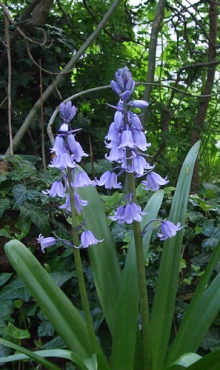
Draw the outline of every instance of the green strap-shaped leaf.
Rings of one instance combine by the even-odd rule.
[[[151,326],[152,342],[153,370],[160,370],[164,369],[165,359],[169,341],[171,327],[173,318],[178,282],[180,261],[183,233],[183,231],[179,231],[176,236],[165,241],[164,244],[160,267],[158,280],[155,295],[152,312],[152,321]],[[192,147],[187,156],[182,167],[178,181],[170,213],[169,220],[176,224],[179,222],[184,225],[186,215],[186,211],[192,176],[195,162],[200,144],[199,142]]]
[[[30,358],[42,365],[47,369],[50,370],[59,370],[61,369],[54,364],[42,357],[38,354],[35,352],[30,351],[24,348],[6,340],[2,339],[0,339],[0,344],[11,348],[24,354],[25,355],[20,355],[19,361],[20,359],[29,358]],[[2,363],[14,361],[19,360],[15,357],[16,355],[15,356],[11,356],[3,357],[0,358],[0,363]]]
[[[93,353],[88,331],[84,320],[78,311],[67,297],[51,278],[31,252],[20,242],[15,240],[14,240],[12,240],[5,245],[5,252],[10,262],[32,295],[35,299],[45,315],[71,351],[76,352],[82,359],[85,358],[91,357]]]
[[[104,241],[89,248],[89,255],[95,284],[97,292],[105,318],[108,324],[110,330],[112,334],[115,326],[115,313],[118,296],[118,292],[120,284],[121,274],[116,248],[111,235],[107,220],[100,197],[95,188],[91,186],[85,188],[81,188],[78,192],[81,198],[89,201],[89,204],[85,207],[83,207],[82,214],[85,220],[86,227],[93,232],[96,238]]]
[[[166,367],[166,370],[178,370],[184,368],[184,369],[186,368],[197,361],[202,358],[202,357],[195,353],[185,353],[185,354],[181,356],[178,360],[171,364],[170,366]]]
[[[220,368],[220,350],[217,350],[205,356],[193,364],[188,367],[187,366],[187,370],[219,370]]]
[[[213,271],[219,258],[220,252],[220,242],[219,242],[212,255],[208,265],[194,294],[177,334],[168,354],[167,365],[173,362],[173,361],[184,353],[191,351],[196,351],[202,340],[202,339],[209,328],[220,309],[220,274],[217,276],[207,290],[206,289]]]
[[[143,350],[140,339],[140,334],[137,328],[137,320],[139,308],[139,297],[137,281],[137,271],[134,238],[130,244],[126,258],[126,262],[123,271],[122,281],[120,287],[118,302],[116,307],[115,324],[115,330],[113,334],[113,339],[111,363],[111,368],[115,370],[124,370],[143,369],[143,356],[141,351]],[[151,220],[156,219],[163,198],[164,192],[160,190],[152,196],[144,210],[144,212],[149,212],[143,219],[141,223],[142,228]],[[144,252],[146,257],[152,230],[144,234]]]
[[[62,358],[74,362],[80,370],[88,370],[92,369],[96,370],[110,370],[109,366],[103,361],[102,357],[98,354],[93,354],[91,358],[87,358],[83,360],[75,353],[71,351],[63,349],[40,350],[32,352],[24,348],[7,341],[0,339],[0,344],[7,345],[7,346],[15,349],[22,353],[17,353],[17,354],[4,357],[0,357],[0,364],[28,359],[32,359],[41,364],[48,369],[55,370],[61,370],[57,366],[50,362],[44,359],[49,357]]]

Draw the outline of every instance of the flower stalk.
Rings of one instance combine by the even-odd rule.
[[[135,246],[136,257],[137,271],[138,280],[139,298],[142,329],[143,344],[144,352],[143,350],[144,356],[144,370],[150,370],[152,367],[152,353],[151,344],[150,327],[149,308],[147,286],[146,281],[145,262],[143,246],[143,239],[141,235],[141,227],[140,223],[134,220],[133,223],[133,227]],[[135,187],[135,181],[133,173],[127,173],[128,183],[129,192],[133,194],[133,202],[137,203]]]
[[[85,282],[82,265],[81,257],[80,252],[80,248],[77,248],[79,244],[78,232],[76,231],[77,227],[77,223],[75,206],[74,195],[74,191],[71,185],[72,181],[72,173],[70,168],[68,166],[68,177],[69,189],[71,208],[71,220],[72,224],[73,244],[75,248],[73,248],[73,252],[75,263],[79,289],[82,305],[89,334],[92,345],[95,353],[100,353],[101,349],[97,342],[93,326],[89,305]]]

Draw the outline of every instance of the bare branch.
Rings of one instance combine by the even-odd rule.
[[[8,66],[8,87],[7,91],[8,105],[8,123],[9,133],[10,151],[10,155],[13,155],[13,141],[12,132],[11,113],[11,59],[10,46],[9,27],[9,21],[6,15],[5,16],[5,36],[7,52]]]
[[[212,95],[196,95],[189,93],[186,92],[172,86],[156,83],[146,83],[138,82],[134,85],[138,86],[143,85],[154,86],[163,88],[167,88],[180,93],[183,95],[191,96],[197,98],[208,97]],[[71,96],[62,102],[66,103],[75,99],[80,96],[91,93],[97,91],[99,91],[112,88],[111,87],[111,85],[104,85],[106,86],[97,87],[85,90]],[[55,119],[59,111],[59,106],[57,106],[50,119],[47,127],[47,131],[50,141],[53,146],[54,143],[54,136],[52,131],[52,127]],[[217,96],[220,93],[216,93]]]
[[[103,17],[101,21],[94,32],[90,36],[73,57],[67,64],[62,71],[56,78],[54,83],[50,84],[44,92],[42,97],[44,103],[49,97],[55,89],[55,87],[61,85],[64,79],[64,73],[70,70],[74,67],[76,63],[83,54],[92,43],[104,27],[116,9],[119,4],[121,0],[115,0],[109,9]],[[14,137],[13,142],[14,148],[16,148],[22,139],[25,133],[33,121],[33,120],[40,108],[41,104],[41,99],[38,99],[31,110],[20,128]],[[8,155],[10,151],[9,152],[9,147],[5,154]]]
[[[156,11],[153,23],[149,47],[148,68],[146,83],[152,83],[154,80],[155,67],[156,59],[156,54],[157,42],[159,31],[161,26],[161,22],[163,18],[164,10],[166,4],[166,0],[159,0]],[[143,99],[147,101],[151,100],[150,99],[152,90],[151,85],[147,86],[147,87],[144,92]],[[149,110],[145,109],[141,118],[141,120],[143,127],[145,127],[148,115],[148,111]]]

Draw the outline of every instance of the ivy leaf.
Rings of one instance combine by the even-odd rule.
[[[49,321],[46,320],[44,321],[39,325],[38,330],[38,336],[40,337],[53,336],[54,334],[54,328]]]
[[[203,235],[208,236],[210,237],[212,234],[214,230],[214,220],[210,219],[211,220],[205,220],[203,224],[203,228],[202,233]]]
[[[13,313],[14,309],[14,305],[12,300],[6,300],[8,301],[3,301],[1,302],[0,319],[0,332],[2,335],[2,329],[1,320],[8,320],[8,317]]]
[[[10,227],[9,225],[5,225],[3,229],[0,229],[0,236],[2,236],[6,238],[11,239],[10,231]]]
[[[18,221],[18,223],[24,222],[28,220],[31,220],[38,228],[42,233],[42,234],[49,235],[50,233],[50,225],[47,213],[46,215],[44,210],[43,212],[40,207],[37,207],[31,204],[26,203],[22,206],[20,206],[20,215]]]
[[[28,302],[29,301],[31,296],[29,292],[21,280],[18,276],[14,276],[8,284],[7,284],[1,289],[0,294],[0,301],[5,300],[21,299],[26,302]]]
[[[8,328],[8,333],[11,337],[15,339],[20,339],[18,340],[23,339],[29,338],[31,337],[29,331],[27,330],[23,330],[16,327],[11,323],[9,321]]]
[[[41,194],[36,190],[31,189],[27,189],[23,184],[18,184],[13,187],[12,192],[16,202],[16,205],[19,206],[25,202],[27,200],[34,201],[32,200],[37,200]]]
[[[218,244],[220,237],[220,227],[214,227],[212,228],[211,227],[209,231],[211,232],[210,236],[209,234],[210,238],[203,240],[202,245],[203,248],[207,248],[214,247]],[[203,232],[202,232],[203,234],[205,233]],[[211,231],[212,229],[212,232]]]
[[[60,287],[67,281],[71,279],[72,277],[76,277],[77,276],[76,273],[72,272],[52,272],[54,273],[50,273],[50,275],[57,285]]]
[[[0,217],[2,217],[2,216],[5,211],[5,210],[9,209],[11,204],[11,200],[7,198],[3,199],[1,199],[0,206]]]
[[[19,185],[15,185],[12,190],[12,193],[16,202],[17,207],[18,206],[24,203],[27,199],[27,188],[22,184],[17,184]]]
[[[27,235],[30,230],[31,223],[31,219],[21,218],[19,216],[19,219],[17,223],[15,224],[16,228],[20,230],[22,232],[21,235],[22,233],[22,238],[23,238]]]
[[[10,278],[13,274],[11,273],[3,273],[1,274],[0,275],[0,286],[4,285]]]
[[[206,351],[211,350],[211,351],[215,350],[220,347],[219,329],[214,327],[212,328],[211,328],[205,336],[200,346],[200,347]]]
[[[41,349],[53,349],[58,348],[56,349],[66,348],[66,346],[64,342],[61,338],[62,337],[58,336],[56,337],[50,341],[46,343],[42,346],[41,345]]]
[[[200,212],[194,211],[190,211],[189,214],[189,220],[194,223],[196,224],[197,223],[203,219],[204,217],[202,213]]]
[[[1,173],[0,174],[0,183],[6,181],[7,180],[7,176],[5,174]]]

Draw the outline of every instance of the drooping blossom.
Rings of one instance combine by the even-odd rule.
[[[96,182],[90,180],[87,174],[79,169],[78,165],[83,157],[87,156],[79,143],[75,138],[77,129],[76,130],[72,130],[69,123],[74,117],[76,113],[76,109],[69,100],[67,103],[60,103],[60,113],[62,121],[59,131],[60,132],[55,139],[54,145],[51,150],[54,154],[50,167],[56,168],[60,170],[62,174],[62,180],[57,180],[52,184],[51,189],[43,192],[53,197],[58,196],[65,199],[64,204],[58,207],[71,213],[72,209],[70,192],[73,191],[74,207],[74,211],[76,214],[80,214],[84,206],[88,205],[88,201],[81,199],[75,189],[91,185],[95,186]],[[96,244],[99,242],[89,230],[82,233],[82,242],[80,246],[86,247],[89,245]],[[41,245],[42,250],[55,244],[57,240],[53,237],[45,238],[40,234],[37,240]],[[69,241],[63,240],[68,245],[73,246]],[[77,226],[77,230],[81,228],[83,226]],[[67,182],[71,176],[72,181]],[[79,248],[78,246],[74,246],[75,248]]]
[[[156,191],[158,190],[160,185],[166,185],[169,181],[166,176],[164,179],[158,174],[153,171],[149,173],[148,174],[146,178],[146,181],[142,181],[143,187],[143,189],[148,190]]]
[[[53,167],[58,169],[63,170],[67,169],[67,167],[72,168],[76,167],[76,163],[75,162],[71,156],[68,151],[65,150],[59,154],[53,158],[53,159],[49,167]]]
[[[106,189],[110,189],[115,188],[113,189],[121,188],[122,186],[120,182],[117,182],[117,175],[112,171],[107,171],[101,176],[100,180],[96,180],[97,185],[101,186],[105,186]]]
[[[63,118],[63,123],[64,123],[68,124],[74,117],[76,114],[76,109],[74,105],[73,107],[71,101],[69,101],[65,104],[66,103],[61,103],[60,106],[60,113],[62,120]]]
[[[146,101],[138,100],[131,101],[131,95],[135,87],[135,83],[128,68],[125,67],[118,70],[115,74],[115,81],[111,81],[111,86],[113,90],[120,98],[117,106],[112,106],[116,111],[114,115],[114,120],[111,124],[105,139],[106,139],[105,144],[107,149],[110,149],[110,153],[105,155],[105,158],[111,162],[117,162],[120,167],[127,172],[134,172],[134,174],[138,176],[143,175],[145,169],[150,169],[143,155],[143,151],[146,151],[151,144],[147,142],[143,127],[137,114],[132,112],[130,109],[134,107],[146,108],[149,105]],[[133,164],[129,163],[130,158],[135,158]]]
[[[75,209],[77,214],[80,214],[82,207],[88,205],[89,202],[85,200],[82,200],[79,195],[75,192],[74,193],[74,201]],[[71,207],[71,203],[70,196],[68,193],[66,197],[66,202],[62,205],[58,207],[61,209],[65,209],[69,211],[70,212],[72,211]]]
[[[41,245],[41,249],[43,253],[45,253],[45,249],[53,246],[56,244],[56,239],[53,237],[45,237],[41,235],[43,234],[40,234],[37,239],[37,242]]]
[[[66,191],[64,186],[62,182],[63,181],[55,181],[52,185],[50,190],[44,191],[42,191],[43,194],[47,194],[52,197],[57,197],[55,196],[64,197],[65,195],[65,191]]]
[[[114,212],[114,216],[109,216],[110,219],[114,221],[116,221],[116,220],[120,223],[125,223],[130,224],[134,221],[136,221],[140,222],[142,219],[142,217],[141,216],[147,214],[144,212],[142,212],[142,210],[140,206],[135,203],[132,202],[120,207],[115,211]]]
[[[182,229],[184,227],[181,227],[179,221],[176,225],[170,221],[166,220],[164,222],[163,220],[160,226],[161,228],[161,233],[159,233],[157,234],[161,241],[162,241],[175,236],[177,232],[178,231]]]
[[[87,248],[91,245],[96,245],[98,243],[103,241],[104,239],[103,240],[99,240],[95,238],[94,234],[90,231],[88,230],[86,230],[82,232],[81,237],[81,246],[82,244],[83,248]]]
[[[66,239],[62,239],[57,237],[57,239],[53,237],[45,237],[40,234],[37,239],[37,242],[41,245],[41,249],[43,253],[45,253],[45,249],[54,246],[56,244],[57,240],[60,241],[64,242],[67,245],[71,247],[73,247],[73,244],[67,240]]]
[[[78,170],[74,177],[74,182],[72,183],[71,184],[73,188],[81,187],[85,187],[90,185],[95,186],[96,184],[96,182],[91,180],[90,179],[86,172]]]
[[[114,216],[109,216],[110,219],[114,221],[118,221],[120,223],[125,223],[130,224],[134,221],[136,221],[140,222],[142,219],[142,215],[146,215],[148,213],[142,211],[141,207],[132,201],[133,197],[133,194],[128,194],[128,196],[129,202],[125,205],[118,207],[116,211],[114,211]]]

